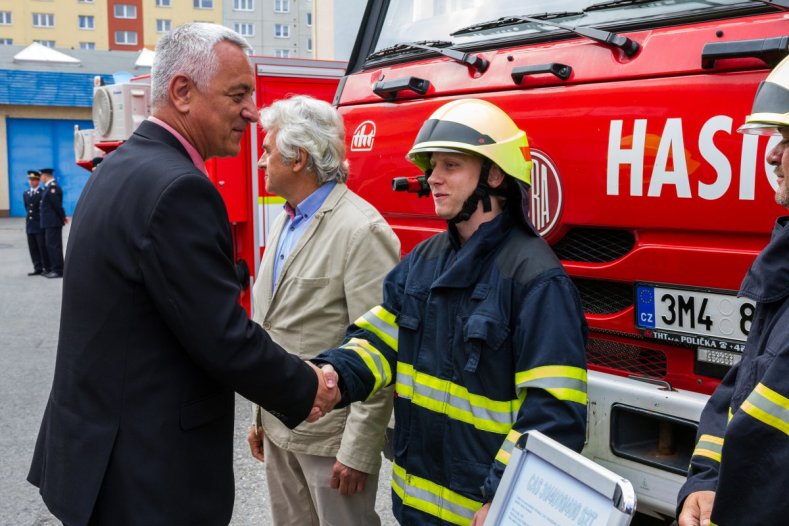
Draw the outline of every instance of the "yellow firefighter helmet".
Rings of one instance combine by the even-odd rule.
[[[786,57],[775,67],[765,80],[761,82],[753,102],[752,112],[738,131],[745,134],[768,135],[780,135],[780,128],[789,127],[789,57]]]
[[[460,99],[448,103],[438,108],[422,126],[411,149],[405,157],[425,172],[430,168],[430,152],[445,151],[475,154],[488,159],[497,165],[507,174],[529,185],[532,164],[528,150],[528,141],[525,132],[519,128],[507,114],[497,106],[487,101],[476,99]]]

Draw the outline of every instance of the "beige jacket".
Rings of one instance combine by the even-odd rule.
[[[382,285],[384,277],[399,259],[400,242],[382,217],[373,207],[342,184],[337,184],[313,218],[292,252],[283,264],[277,284],[272,291],[273,261],[286,216],[284,212],[275,220],[253,291],[254,305],[253,318],[285,349],[304,358],[311,358],[326,349],[338,346],[343,340],[347,327],[361,315],[382,302]],[[389,421],[393,400],[392,388],[387,388],[363,403],[356,403],[347,408],[336,410],[315,423],[303,423],[291,431],[270,414],[262,410],[262,420],[265,433],[274,444],[286,450],[323,456],[335,456],[342,463],[356,470],[371,473],[379,471],[386,426]]]

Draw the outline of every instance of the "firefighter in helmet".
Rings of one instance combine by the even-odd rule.
[[[463,99],[443,105],[424,123],[407,158],[426,174],[437,215],[447,221],[448,228],[416,246],[384,279],[383,303],[357,319],[348,330],[344,344],[314,359],[328,371],[330,364],[340,376],[344,403],[366,399],[378,388],[396,384],[392,490],[394,516],[402,525],[482,524],[514,445],[525,431],[537,429],[577,451],[584,445],[586,415],[586,324],[575,287],[544,240],[531,228],[527,213],[530,167],[526,134],[498,107],[483,100]]]
[[[680,526],[715,523],[719,525],[784,524],[789,516],[789,501],[786,497],[789,475],[785,467],[789,462],[789,215],[778,218],[769,244],[757,257],[743,280],[739,294],[757,303],[741,361],[731,369],[709,400],[700,419],[696,447],[692,455],[688,478],[678,495],[678,517]],[[752,112],[738,131],[742,133],[777,136],[768,143],[778,142],[769,150],[767,161],[774,169],[777,180],[776,203],[789,209],[789,194],[786,177],[789,173],[789,57],[781,62],[761,84],[754,99]]]

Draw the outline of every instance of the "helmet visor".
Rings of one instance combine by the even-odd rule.
[[[744,124],[737,129],[737,132],[744,134],[754,135],[769,136],[781,135],[781,129],[788,126],[787,124],[772,123],[766,122],[752,122]]]
[[[739,133],[761,135],[780,135],[779,128],[789,126],[789,90],[785,87],[769,80],[762,81],[755,96],[751,114],[746,119],[745,124],[738,129]]]

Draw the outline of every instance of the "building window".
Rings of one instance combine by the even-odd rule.
[[[53,40],[34,40],[32,41],[40,44],[46,47],[53,48],[55,47],[55,41]]]
[[[10,25],[12,22],[12,13],[9,11],[0,11],[0,25]]]
[[[0,45],[13,45],[13,39],[11,38],[0,38]]]
[[[289,58],[290,56],[290,50],[288,49],[276,49],[275,52],[275,56],[281,58]]]
[[[127,4],[116,4],[114,7],[114,14],[115,18],[124,19],[137,19],[137,8],[135,5]]]
[[[214,5],[212,0],[193,0],[193,7],[197,9],[213,9]]]
[[[119,45],[137,45],[137,33],[134,31],[115,31],[115,43]]]
[[[241,35],[247,37],[253,37],[255,34],[255,29],[254,24],[250,23],[234,23],[234,30]]]
[[[312,26],[312,14],[311,12],[307,12],[306,15],[306,24],[308,27]]]
[[[289,38],[290,34],[290,29],[289,25],[285,24],[275,24],[275,38]]]
[[[84,29],[91,30],[95,29],[94,24],[94,17],[87,15],[78,15],[79,29]]]
[[[171,7],[171,0],[156,0],[156,7],[164,7],[168,8]]]
[[[54,27],[54,14],[50,13],[32,13],[33,27]]]
[[[156,19],[156,31],[159,33],[165,33],[171,30],[171,19]]]
[[[274,12],[279,13],[286,13],[290,12],[290,0],[275,0],[274,7]]]
[[[307,41],[307,50],[308,52],[312,52],[312,38],[308,38]]]
[[[95,50],[96,46],[95,42],[80,42],[80,49],[83,50]]]
[[[234,10],[241,11],[254,11],[254,0],[234,0]]]

